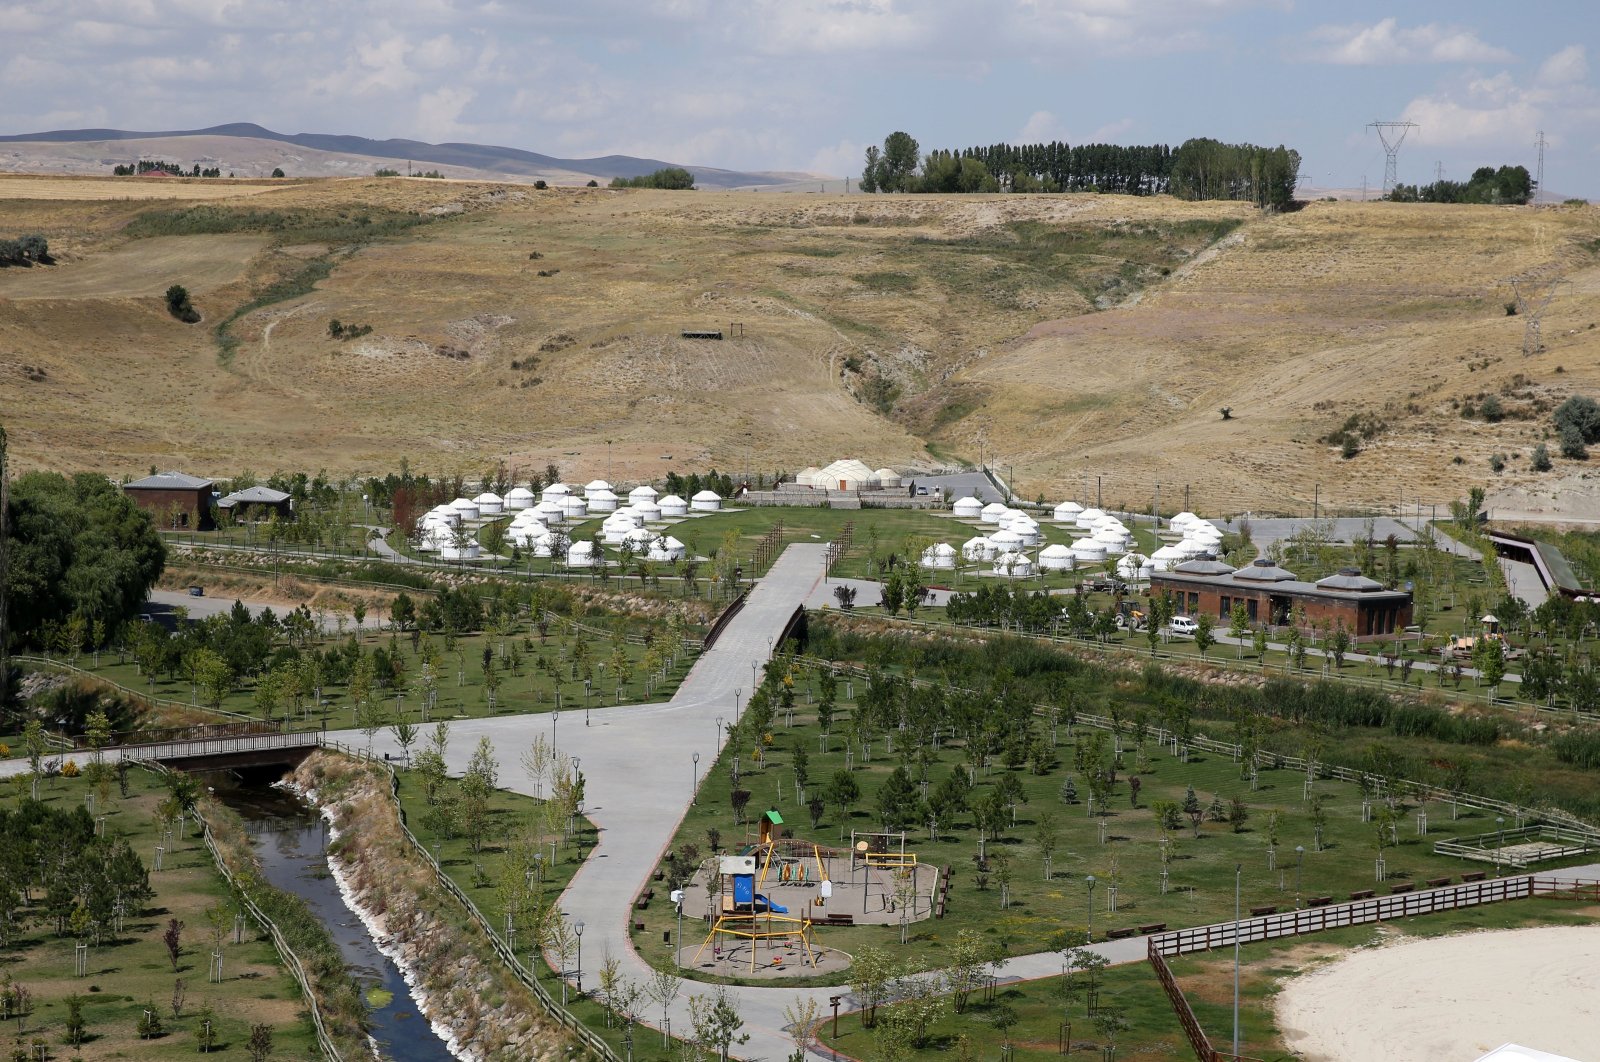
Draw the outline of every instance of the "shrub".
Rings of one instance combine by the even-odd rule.
[[[1515,316],[1519,313],[1516,301],[1509,301],[1504,304],[1505,314],[1507,316]]]
[[[189,294],[184,286],[173,284],[166,290],[165,297],[167,310],[175,318],[186,323],[194,323],[200,321],[200,316],[191,303]]]
[[[1539,443],[1534,449],[1531,456],[1531,469],[1536,472],[1551,471],[1552,463],[1547,446],[1543,443]]]
[[[598,183],[595,179],[590,179],[587,183],[586,187],[593,188],[598,188]]]
[[[1352,435],[1347,435],[1344,439],[1341,449],[1341,455],[1343,459],[1349,460],[1356,456],[1360,451],[1360,446],[1356,436]]]
[[[547,190],[548,186],[547,182],[542,179],[534,181],[534,188],[537,190]]]
[[[1569,424],[1561,429],[1559,438],[1561,456],[1573,460],[1587,460],[1588,453],[1582,431],[1574,425]]]
[[[271,173],[271,178],[283,178],[286,176],[284,171],[279,167],[275,167]]]
[[[1492,423],[1501,421],[1505,415],[1505,410],[1499,398],[1492,394],[1484,398],[1478,408],[1478,412],[1484,420]]]
[[[1569,427],[1577,429],[1586,444],[1600,441],[1600,404],[1585,396],[1573,395],[1555,409],[1552,415],[1553,422],[1558,431],[1562,431]]]
[[[1492,472],[1499,473],[1504,471],[1506,463],[1505,455],[1497,453],[1490,457],[1489,462]]]

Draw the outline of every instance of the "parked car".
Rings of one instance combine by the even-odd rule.
[[[1198,630],[1198,623],[1194,618],[1186,616],[1176,616],[1171,620],[1168,629],[1173,636],[1182,637],[1194,637]]]
[[[199,597],[204,596],[204,590],[203,586],[197,585],[190,585],[188,588],[188,593],[190,596]]]

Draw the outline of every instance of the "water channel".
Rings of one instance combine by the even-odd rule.
[[[454,1055],[423,1016],[396,963],[381,952],[363,922],[345,903],[326,860],[327,826],[318,814],[292,795],[254,780],[236,788],[217,785],[216,796],[243,817],[264,876],[272,886],[301,897],[329,932],[371,1005],[369,1024],[384,1058],[400,1062],[452,1062]]]

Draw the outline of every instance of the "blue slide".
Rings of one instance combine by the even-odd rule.
[[[788,914],[788,907],[774,903],[764,894],[755,894],[755,900],[754,909],[757,911],[770,911],[771,913],[784,914]]]

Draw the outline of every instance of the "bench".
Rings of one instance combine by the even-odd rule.
[[[853,926],[854,922],[852,914],[846,913],[828,913],[825,924],[839,926]]]
[[[1463,883],[1480,882],[1485,880],[1488,872],[1476,871],[1462,874],[1461,878]]]
[[[1155,923],[1151,924],[1138,926],[1138,933],[1142,935],[1150,935],[1163,932],[1167,929],[1167,923]]]
[[[1109,929],[1106,934],[1106,939],[1111,940],[1126,939],[1134,936],[1137,932],[1132,928]]]
[[[1449,876],[1444,877],[1427,879],[1427,885],[1432,888],[1444,887],[1450,885],[1452,880]]]
[[[1320,896],[1307,899],[1307,906],[1312,908],[1325,907],[1332,902],[1332,896]]]
[[[659,869],[655,871],[652,880],[659,881],[664,880],[664,871]]]
[[[641,932],[645,930],[646,926],[645,922],[632,922],[632,930],[636,932]]]
[[[1401,894],[1413,892],[1416,884],[1409,882],[1393,885],[1390,889],[1390,894]]]
[[[1349,896],[1351,900],[1365,900],[1374,898],[1375,894],[1375,890],[1369,889],[1364,890],[1357,890],[1350,892]]]
[[[636,909],[643,910],[648,908],[650,902],[648,897],[641,895],[637,900],[635,905]]]
[[[1260,917],[1275,914],[1278,908],[1274,905],[1263,905],[1265,906],[1254,907],[1249,910],[1252,917]]]

